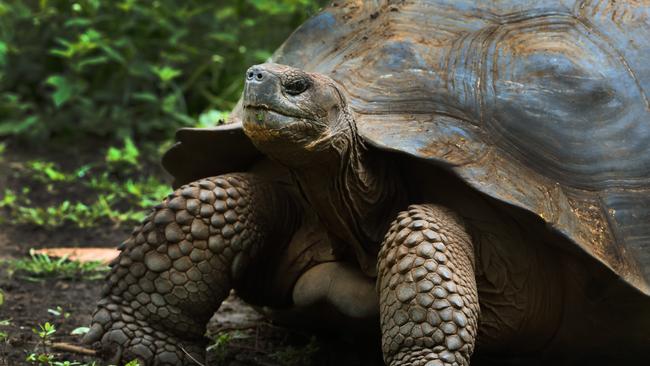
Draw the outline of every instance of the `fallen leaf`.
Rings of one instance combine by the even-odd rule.
[[[45,248],[35,250],[35,253],[40,254],[45,254],[51,257],[57,257],[59,258],[66,257],[71,260],[78,261],[83,263],[90,262],[96,262],[98,261],[107,264],[117,257],[120,253],[119,250],[111,248]]]

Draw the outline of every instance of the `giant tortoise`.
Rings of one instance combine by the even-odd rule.
[[[374,322],[380,326],[383,358],[391,366],[469,365],[482,359],[537,360],[556,365],[584,362],[618,365],[650,355],[650,105],[646,90],[650,85],[650,3],[644,0],[495,0],[363,1],[335,2],[298,29],[265,64],[250,67],[245,76],[245,91],[228,124],[206,129],[184,129],[177,133],[178,142],[162,159],[174,177],[177,190],[161,203],[121,246],[85,341],[96,344],[111,363],[137,358],[147,365],[189,365],[202,356],[206,323],[232,288],[247,302],[265,308],[277,321],[349,332]]]

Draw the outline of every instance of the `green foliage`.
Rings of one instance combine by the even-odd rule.
[[[138,167],[138,158],[140,154],[138,149],[130,138],[126,138],[124,141],[124,146],[122,149],[113,147],[109,148],[106,155],[106,162],[114,166],[126,165],[128,167]]]
[[[55,326],[48,322],[46,322],[46,323],[38,325],[38,328],[32,328],[32,331],[43,341],[48,341],[51,337],[56,331],[56,330]]]
[[[37,327],[32,328],[32,332],[37,336],[39,340],[37,349],[27,355],[25,360],[31,364],[45,366],[97,366],[97,362],[84,363],[76,361],[62,360],[57,359],[56,355],[50,350],[54,338],[57,332],[55,325],[47,321],[37,324]],[[9,342],[9,335],[5,332],[0,331],[0,346],[4,346],[3,348],[5,352],[0,353],[0,361],[4,360],[3,356],[6,352]],[[58,317],[66,314],[59,306],[53,313],[49,308],[47,312]],[[0,321],[0,327],[12,325],[9,320]],[[5,359],[5,363],[0,362],[0,365],[8,365]],[[79,332],[75,333],[76,329],[72,334],[84,334]],[[60,311],[61,315],[52,314]],[[63,316],[63,319],[67,319],[67,316]],[[126,365],[132,365],[131,363]]]
[[[82,262],[69,260],[65,258],[54,259],[45,254],[40,254],[30,251],[30,258],[26,259],[12,259],[3,261],[7,264],[9,274],[17,274],[20,277],[30,281],[40,281],[46,278],[67,279],[83,279],[94,280],[103,278],[105,274],[109,269],[108,267],[99,262]]]
[[[60,306],[58,306],[54,309],[47,309],[47,311],[48,313],[53,315],[56,317],[62,317],[63,319],[67,319],[69,318],[71,314],[68,312],[64,311],[64,309]]]
[[[6,327],[11,325],[11,321],[8,319],[0,319],[0,364],[4,365],[8,365],[5,356],[7,352],[9,345],[9,333],[1,329],[2,327]],[[2,292],[0,289],[0,295]]]
[[[72,1],[0,0],[0,135],[20,135],[32,140],[56,137],[81,138],[96,136],[118,139],[128,136],[158,140],[168,138],[177,127],[196,124],[203,115],[232,109],[241,91],[244,71],[252,64],[265,61],[277,46],[325,0],[232,0],[212,1],[190,0],[118,0],[112,1],[84,0]]]
[[[212,341],[206,349],[206,351],[212,353],[216,362],[221,363],[225,362],[227,356],[229,347],[234,340],[248,338],[248,335],[240,331],[226,331],[220,332],[216,334],[212,337]]]
[[[31,171],[33,179],[42,183],[47,183],[63,181],[69,181],[75,178],[67,176],[64,172],[63,174],[54,163],[45,161],[35,160],[36,161],[31,161],[26,164],[27,168]]]
[[[43,323],[45,324],[38,324],[38,328],[32,328],[32,332],[36,334],[39,338],[42,349],[42,353],[32,353],[27,356],[26,359],[28,362],[41,365],[53,365],[54,355],[48,352],[48,346],[51,341],[51,337],[56,333],[56,329],[54,325],[48,322]]]
[[[33,364],[51,366],[49,365],[53,365],[54,359],[54,355],[49,353],[31,353],[26,357],[26,361],[27,361]]]
[[[169,186],[153,175],[142,176],[140,160],[141,152],[130,139],[126,138],[122,148],[110,147],[106,152],[105,161],[82,166],[71,172],[66,172],[53,162],[41,160],[30,161],[20,164],[16,163],[12,164],[16,172],[17,177],[30,183],[18,192],[7,188],[0,197],[0,208],[5,208],[9,213],[7,221],[11,224],[23,224],[39,226],[51,230],[68,223],[80,228],[92,227],[108,221],[114,224],[133,223],[143,220],[151,206],[156,204],[170,192]],[[78,190],[80,185],[85,196],[78,200],[66,199],[60,202],[45,205],[38,200],[29,197],[45,189],[49,197],[61,196],[68,197],[67,192]]]
[[[233,338],[229,332],[223,332],[214,336],[212,341],[210,345],[205,350],[214,354],[216,361],[220,363],[224,362],[225,358],[227,354],[227,348]]]

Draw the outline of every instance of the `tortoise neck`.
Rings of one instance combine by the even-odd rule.
[[[328,146],[327,153],[322,161],[316,162],[307,168],[302,168],[294,171],[295,178],[307,200],[316,211],[329,232],[349,246],[353,247],[356,255],[365,272],[374,274],[377,251],[390,222],[405,204],[405,192],[400,188],[399,175],[392,159],[378,151],[370,151],[357,131],[356,124],[349,114],[343,122],[348,124],[345,133],[338,133]]]

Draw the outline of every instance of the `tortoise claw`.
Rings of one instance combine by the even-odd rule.
[[[119,310],[99,309],[95,314],[91,328],[84,338],[84,342],[93,345],[98,351],[98,355],[105,360],[107,365],[121,365],[134,360],[138,360],[140,366],[191,366],[198,365],[196,361],[204,359],[205,348],[199,342],[184,340],[170,334],[156,330],[144,322],[129,316],[121,316]],[[104,322],[107,318],[112,320]]]

